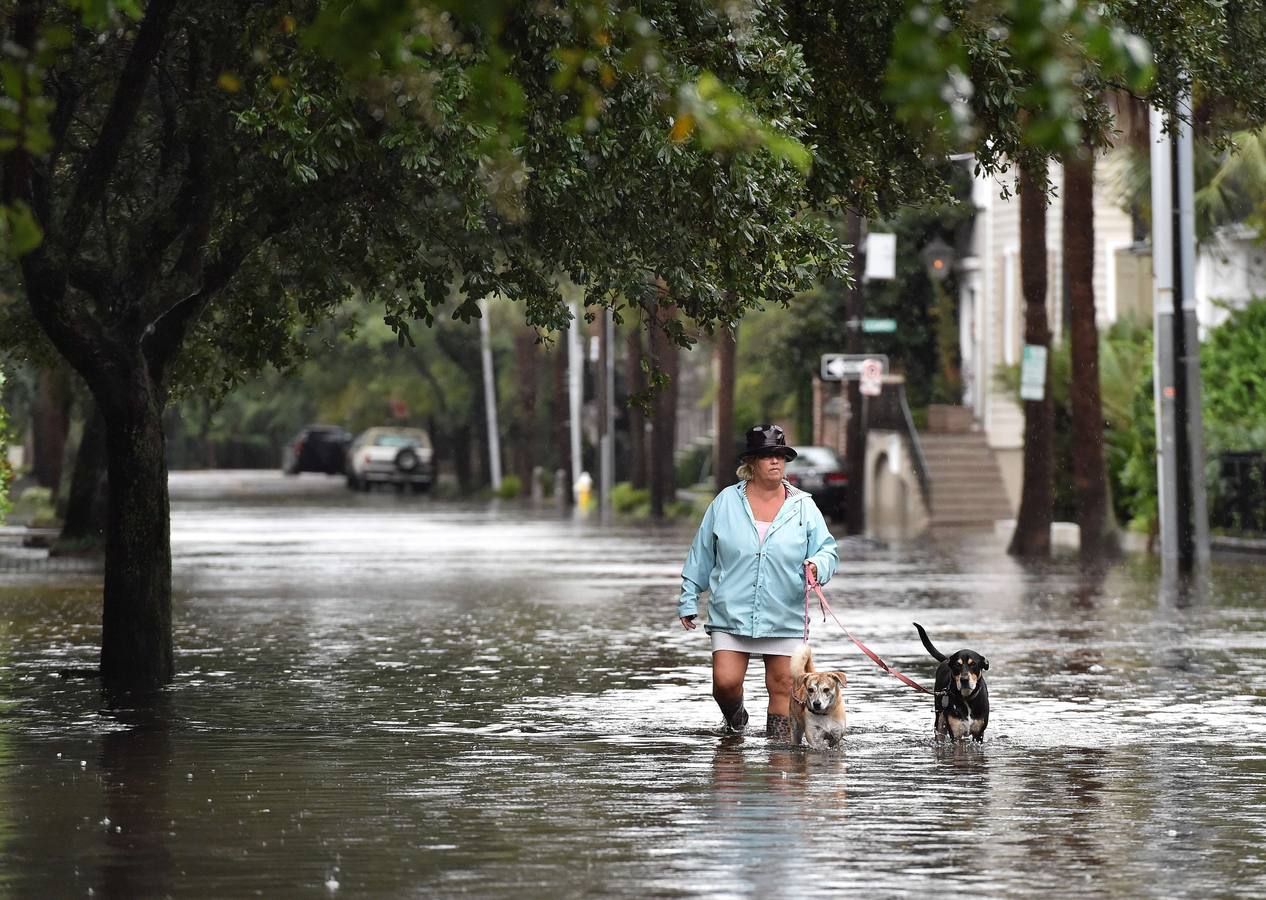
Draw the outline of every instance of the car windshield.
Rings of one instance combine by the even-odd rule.
[[[798,457],[786,465],[788,470],[815,468],[822,469],[835,469],[842,468],[842,462],[834,452],[824,447],[805,447],[798,449]]]
[[[384,434],[376,437],[373,442],[373,446],[402,448],[405,447],[414,447],[418,446],[420,442],[418,438],[413,436],[397,434]]]

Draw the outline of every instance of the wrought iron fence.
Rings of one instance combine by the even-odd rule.
[[[1266,452],[1258,450],[1221,452],[1218,456],[1218,476],[1211,485],[1210,524],[1213,528],[1237,534],[1266,535]]]

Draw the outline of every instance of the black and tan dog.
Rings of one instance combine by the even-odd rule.
[[[934,726],[937,737],[948,735],[958,740],[970,735],[975,741],[982,741],[989,717],[989,698],[984,673],[989,667],[987,659],[975,651],[963,649],[947,656],[934,647],[924,629],[919,623],[914,623],[924,646],[931,655],[941,662],[936,671],[934,693]]]

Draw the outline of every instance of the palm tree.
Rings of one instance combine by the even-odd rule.
[[[1204,140],[1196,140],[1193,165],[1196,187],[1194,194],[1197,243],[1202,245],[1214,239],[1219,228],[1248,221],[1266,234],[1266,126],[1232,133],[1225,141],[1216,145]],[[1150,160],[1146,147],[1130,144],[1127,150],[1126,162],[1120,168],[1112,186],[1120,205],[1141,218],[1150,219]]]
[[[1094,559],[1118,553],[1119,545],[1108,499],[1108,483],[1104,452],[1104,427],[1099,366],[1099,347],[1093,279],[1094,265],[1094,184],[1095,148],[1088,143],[1063,156],[1064,188],[1062,230],[1070,324],[1071,386],[1070,396],[1073,478],[1077,522],[1080,534],[1079,549],[1082,559]]]
[[[1054,406],[1050,380],[1050,358],[1047,354],[1044,399],[1025,401],[1024,465],[1021,501],[1014,533],[1007,552],[1021,557],[1048,557],[1050,553],[1050,535],[1053,512],[1054,434]],[[1047,275],[1045,172],[1023,161],[1019,168],[1020,229],[1021,233],[1020,255],[1022,291],[1025,304],[1025,344],[1045,347],[1049,351],[1051,335],[1046,309]]]

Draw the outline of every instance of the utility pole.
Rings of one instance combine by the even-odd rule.
[[[1205,483],[1198,324],[1195,293],[1194,183],[1189,94],[1181,99],[1175,112],[1168,115],[1173,126],[1167,134],[1164,129],[1167,112],[1154,107],[1150,113],[1152,186],[1154,295],[1154,387],[1156,416],[1159,524],[1162,563],[1168,573],[1187,574],[1208,561],[1209,549]]]
[[[488,439],[489,469],[493,491],[500,491],[502,479],[498,420],[496,406],[495,383],[490,342],[489,313],[488,302],[486,298],[479,301],[480,316],[479,323],[484,394]]]
[[[567,332],[568,360],[568,393],[569,403],[571,462],[572,468],[571,476],[573,486],[578,482],[583,468],[583,461],[581,455],[581,414],[584,360],[581,344],[580,326],[581,320],[580,305],[574,302],[570,306],[572,320]]]
[[[847,533],[854,535],[863,534],[865,530],[865,436],[862,398],[859,379],[854,378],[845,382],[847,393],[846,462],[849,477],[846,496],[845,524]],[[848,238],[854,246],[854,280],[846,295],[845,318],[856,326],[847,329],[845,342],[847,354],[859,354],[863,352],[863,337],[861,326],[864,311],[863,282],[866,221],[860,214],[851,211],[847,214]]]

